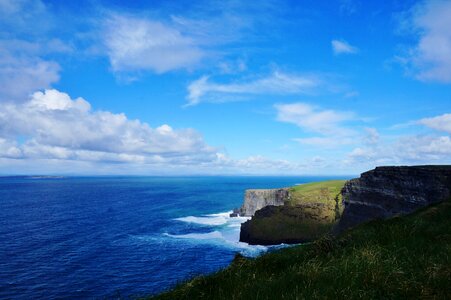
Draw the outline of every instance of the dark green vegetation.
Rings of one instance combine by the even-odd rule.
[[[282,206],[268,206],[256,212],[253,218],[249,221],[242,225],[241,230],[240,240],[252,244],[256,244],[267,245],[285,243],[296,243],[310,241],[316,239],[325,234],[330,232],[343,211],[341,203],[341,196],[340,192],[345,183],[345,180],[334,180],[330,181],[316,182],[295,186],[290,189],[290,199]]]
[[[246,259],[238,255],[229,267],[212,275],[199,277],[178,286],[170,292],[154,297],[157,299],[336,299],[451,299],[451,201],[442,203],[422,210],[411,215],[383,221],[375,221],[362,225],[347,232],[337,238],[324,237],[310,244],[297,246],[273,252],[254,259]]]

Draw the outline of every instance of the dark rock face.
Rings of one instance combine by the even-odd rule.
[[[330,231],[335,216],[323,213],[328,210],[327,205],[323,203],[308,203],[295,206],[286,205],[280,206],[267,206],[257,211],[252,218],[241,225],[240,237],[240,241],[255,245],[272,245],[284,243],[289,244],[311,241],[317,238],[321,235]]]
[[[360,178],[350,180],[345,185],[342,191],[343,203],[345,207],[343,214],[335,231],[339,232],[364,222],[376,219],[383,219],[399,215],[409,214],[420,208],[427,206],[431,204],[443,201],[451,197],[451,166],[417,166],[407,167],[402,166],[398,167],[378,167],[373,170],[363,173]]]

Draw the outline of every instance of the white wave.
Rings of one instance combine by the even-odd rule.
[[[176,220],[189,223],[212,226],[218,226],[225,225],[235,227],[240,226],[236,224],[240,224],[250,219],[247,217],[230,217],[231,211],[227,211],[229,212],[225,212],[213,214],[209,214],[201,216],[190,216],[178,218],[174,219]]]
[[[219,231],[212,231],[214,232],[202,233],[192,233],[180,235],[174,235],[166,233],[164,235],[169,237],[183,239],[205,240],[214,239],[224,239]]]
[[[249,217],[230,217],[231,211],[225,212],[204,215],[200,216],[188,216],[175,219],[179,221],[202,225],[206,225],[212,227],[212,231],[205,233],[192,233],[176,235],[172,234],[163,234],[167,237],[186,242],[191,243],[213,244],[218,246],[225,247],[235,250],[246,256],[256,256],[266,251],[269,247],[249,245],[239,241],[240,229],[242,223],[250,219]]]
[[[225,224],[227,222],[226,218],[225,218],[221,216],[217,217],[205,216],[201,217],[190,216],[186,217],[176,218],[175,220],[191,223],[206,225],[216,226]]]
[[[247,243],[239,242],[239,231],[233,230],[216,231],[218,230],[206,233],[192,233],[179,235],[175,235],[166,233],[164,235],[171,238],[178,239],[191,243],[202,244],[211,244],[235,250],[246,256],[250,256],[254,257],[262,253],[267,251],[268,247],[255,245],[248,245]]]

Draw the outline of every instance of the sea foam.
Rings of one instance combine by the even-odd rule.
[[[268,247],[251,245],[239,241],[240,229],[242,223],[250,219],[249,217],[230,217],[231,211],[219,213],[202,215],[203,216],[188,216],[174,219],[174,220],[184,222],[200,225],[204,227],[206,226],[211,228],[211,232],[196,232],[184,234],[172,234],[164,233],[165,236],[175,239],[179,239],[184,242],[199,243],[205,244],[206,243],[234,249],[244,255],[249,256],[255,256],[260,254],[268,249]]]

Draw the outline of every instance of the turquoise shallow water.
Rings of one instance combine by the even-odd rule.
[[[255,256],[269,249],[261,246],[251,246],[238,242],[240,222],[244,219],[229,218],[227,212],[241,205],[245,188],[274,188],[327,179],[334,177],[79,177],[57,178],[33,177],[2,177],[0,183],[0,298],[35,298],[95,298],[137,295],[157,293],[193,276],[213,272],[228,265],[237,252],[250,256]]]

